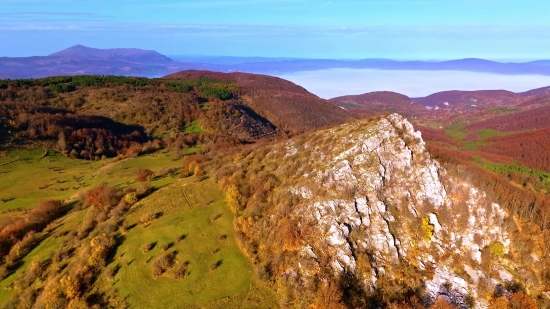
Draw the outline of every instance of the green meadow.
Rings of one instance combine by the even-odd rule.
[[[194,177],[180,178],[178,171],[182,164],[182,159],[174,160],[174,156],[166,151],[133,158],[88,161],[69,159],[56,152],[45,153],[41,149],[29,151],[16,151],[0,159],[0,192],[2,216],[16,216],[35,206],[41,199],[57,199],[78,202],[80,195],[103,182],[122,188],[140,185],[134,181],[137,168],[147,168],[156,173],[150,184],[154,192],[133,205],[123,217],[124,225],[130,227],[121,232],[122,241],[108,267],[118,269],[113,278],[100,278],[96,283],[98,291],[113,290],[128,303],[130,308],[277,308],[277,301],[273,294],[256,279],[251,262],[243,254],[235,242],[233,223],[233,214],[226,205],[224,197],[217,184],[207,177]],[[78,229],[86,217],[87,209],[70,212],[50,225],[40,243],[24,257],[15,272],[0,282],[0,307],[4,306],[15,293],[14,280],[25,272],[33,261],[46,261],[61,247],[69,231]],[[175,254],[174,265],[159,277],[153,277],[152,268],[154,260],[165,254]],[[155,213],[159,216],[145,227],[139,219],[149,213]],[[197,149],[187,149],[184,154],[195,154]],[[152,246],[146,253],[143,248],[148,244]],[[176,270],[180,270],[180,277],[175,276]]]

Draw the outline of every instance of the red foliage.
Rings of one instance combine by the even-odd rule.
[[[331,102],[319,98],[296,84],[279,78],[263,75],[240,73],[220,73],[204,71],[184,71],[167,76],[164,78],[178,78],[199,79],[204,77],[227,81],[234,81],[239,88],[238,95],[243,98],[244,103],[262,117],[267,119],[276,126],[288,133],[294,134],[327,126],[343,123],[356,118]]]
[[[524,218],[529,220],[542,226],[546,226],[549,222],[550,216],[542,215],[550,210],[550,197],[538,194],[513,184],[507,177],[496,174],[472,163],[474,154],[467,152],[451,150],[447,148],[430,145],[429,150],[433,157],[442,163],[447,169],[466,178],[479,188],[487,193],[488,198],[505,207],[509,210],[511,214],[517,214]]]
[[[119,200],[117,190],[113,187],[105,183],[102,183],[97,187],[86,192],[84,199],[85,204],[89,206],[94,206],[102,209],[107,208],[113,207],[117,205]]]
[[[485,152],[509,157],[515,160],[517,160],[520,165],[524,165],[536,169],[542,169],[550,172],[550,128],[528,132],[524,132],[505,136],[492,137],[488,141],[492,144],[480,147],[480,150]]]
[[[12,246],[18,241],[24,238],[26,234],[32,231],[40,231],[44,228],[51,222],[62,215],[64,212],[63,206],[60,201],[50,200],[40,201],[37,206],[24,215],[18,218],[14,218],[0,230],[0,258],[1,258],[8,254]]]
[[[154,176],[154,172],[148,169],[138,168],[135,173],[136,175],[136,181],[139,182],[143,182],[152,180],[153,176]]]
[[[498,117],[494,117],[487,120],[469,125],[467,129],[472,130],[491,129],[501,131],[516,131],[550,128],[550,106],[544,106],[542,107]]]
[[[416,125],[415,128],[422,133],[422,138],[426,141],[436,142],[440,142],[457,147],[460,147],[460,143],[457,142],[453,139],[447,136],[446,136],[444,131],[439,129],[433,129],[433,128]]]

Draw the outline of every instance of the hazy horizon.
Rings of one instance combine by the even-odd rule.
[[[464,91],[483,90],[506,90],[514,92],[522,92],[543,87],[550,86],[550,76],[534,75],[506,75],[486,73],[459,71],[423,71],[401,70],[353,69],[329,69],[314,71],[304,71],[287,74],[279,74],[275,76],[294,82],[320,97],[326,99],[347,95],[354,95],[377,91],[391,91],[403,94],[412,98],[427,96],[431,94],[443,91],[460,90]]]

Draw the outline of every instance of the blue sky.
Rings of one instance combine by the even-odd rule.
[[[332,58],[452,59],[471,57],[515,60],[550,59],[550,2],[542,0],[348,0],[335,1],[291,0],[193,0],[182,1],[162,0],[151,1],[139,0],[96,0],[92,1],[74,0],[0,0],[0,56],[18,56],[45,55],[76,44],[100,48],[133,47],[156,50],[167,55],[211,55]]]

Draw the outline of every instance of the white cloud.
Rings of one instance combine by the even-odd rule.
[[[525,91],[550,85],[550,76],[528,75],[504,75],[485,73],[450,71],[414,71],[359,69],[329,69],[331,70],[309,71],[278,75],[280,77],[291,81],[305,88],[309,91],[321,97],[326,99],[344,95],[360,94],[375,91],[393,91],[412,97],[423,97],[437,92],[451,90],[507,90],[517,92]]]

